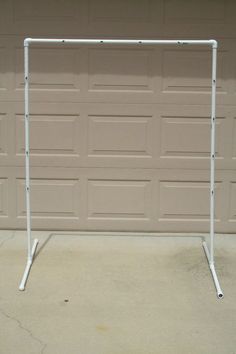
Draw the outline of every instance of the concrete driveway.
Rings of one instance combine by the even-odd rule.
[[[97,235],[43,232],[33,232],[41,240],[25,292],[17,291],[25,265],[26,257],[26,233],[22,231],[0,231],[0,354],[7,354],[160,354],[236,354],[236,239],[235,235],[218,235],[216,239],[216,266],[225,296],[223,300],[217,299],[214,286],[201,244],[201,238],[193,235],[173,236],[144,236],[115,234]]]

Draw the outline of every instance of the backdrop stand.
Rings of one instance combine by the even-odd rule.
[[[212,50],[212,70],[211,93],[211,132],[210,173],[210,247],[208,247],[206,241],[203,242],[203,246],[216,289],[218,298],[223,298],[223,293],[221,289],[215,268],[214,261],[214,221],[215,199],[215,192],[214,188],[215,180],[215,131],[216,109],[216,78],[217,56],[217,41],[213,40],[140,40],[106,39],[54,39],[26,38],[24,41],[24,57],[25,107],[25,162],[26,184],[26,207],[28,251],[27,262],[23,277],[19,287],[20,290],[24,290],[29,273],[31,268],[38,243],[38,239],[35,239],[32,247],[31,236],[31,219],[30,196],[30,164],[29,123],[29,44],[46,44],[73,45],[126,45],[140,47],[147,45],[175,45],[179,46],[188,45],[202,45],[211,46]]]

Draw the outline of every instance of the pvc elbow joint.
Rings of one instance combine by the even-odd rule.
[[[213,48],[217,49],[218,45],[218,42],[217,41],[212,39],[211,41],[210,39],[210,43],[211,43]]]
[[[25,38],[24,41],[24,46],[29,46],[29,44],[31,40],[31,38]]]

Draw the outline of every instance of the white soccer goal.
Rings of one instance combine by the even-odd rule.
[[[215,131],[216,109],[216,80],[217,58],[217,41],[213,40],[144,40],[112,39],[52,39],[26,38],[24,41],[24,77],[25,87],[24,91],[25,95],[25,160],[26,182],[26,209],[28,250],[27,263],[19,288],[19,290],[24,290],[29,273],[31,268],[38,243],[36,238],[32,243],[31,230],[31,219],[30,196],[30,157],[29,134],[29,123],[30,119],[29,110],[29,49],[30,45],[45,44],[62,45],[60,46],[73,45],[95,45],[102,46],[107,45],[112,46],[123,45],[134,46],[138,48],[145,46],[168,45],[175,45],[179,46],[192,45],[199,46],[197,45],[209,46],[212,50],[212,62],[211,85],[211,129],[210,174],[210,240],[209,245],[203,240],[203,246],[209,266],[214,282],[218,298],[223,298],[223,293],[221,289],[215,269],[214,258],[214,221],[215,199],[214,195],[215,165]]]

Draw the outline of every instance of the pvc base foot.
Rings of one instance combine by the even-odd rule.
[[[38,239],[35,239],[33,245],[31,252],[31,256],[30,259],[28,259],[23,276],[20,284],[19,289],[20,291],[24,291],[25,289],[26,284],[29,274],[33,261],[34,257],[37,247],[38,243],[39,243]]]
[[[203,244],[203,248],[205,252],[205,253],[209,266],[212,276],[216,290],[217,294],[217,297],[220,299],[222,299],[224,296],[223,292],[219,283],[218,277],[216,272],[214,263],[210,261],[210,254],[206,243],[204,240]]]

